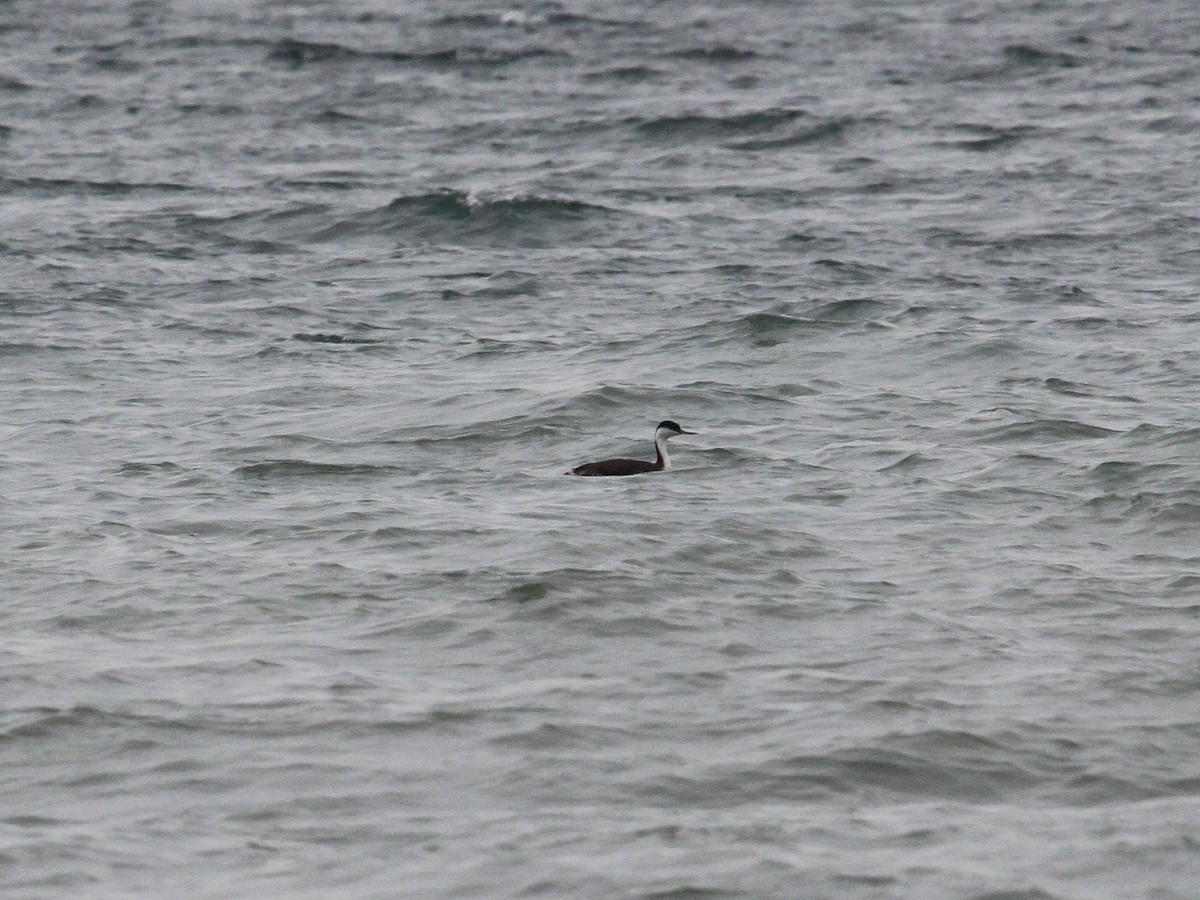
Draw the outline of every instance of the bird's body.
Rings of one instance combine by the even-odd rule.
[[[652,462],[638,459],[616,458],[582,465],[571,470],[570,474],[581,476],[620,476],[640,474],[662,471],[664,467],[657,461]]]
[[[670,465],[665,443],[672,437],[681,434],[694,434],[683,429],[675,422],[668,420],[660,423],[656,428],[654,441],[656,450],[656,458],[653,462],[639,459],[617,458],[581,465],[571,470],[567,474],[579,476],[625,476],[665,471]]]

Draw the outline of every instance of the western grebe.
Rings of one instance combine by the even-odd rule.
[[[682,429],[675,421],[666,420],[660,423],[655,430],[654,441],[657,455],[655,462],[625,458],[610,459],[581,465],[571,470],[567,474],[579,476],[625,476],[664,471],[669,467],[669,461],[666,444],[669,439],[677,435],[696,433]]]

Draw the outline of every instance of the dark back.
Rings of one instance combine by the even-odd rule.
[[[660,462],[650,462],[642,460],[619,458],[581,465],[571,470],[572,474],[582,476],[617,476],[641,474],[657,471],[661,468]]]

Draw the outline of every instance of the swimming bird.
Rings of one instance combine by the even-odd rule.
[[[567,474],[579,476],[625,476],[664,471],[669,467],[669,461],[666,444],[669,439],[677,435],[697,433],[682,429],[675,421],[667,420],[660,423],[656,428],[654,438],[657,459],[653,462],[638,459],[618,458],[583,464],[571,470]]]

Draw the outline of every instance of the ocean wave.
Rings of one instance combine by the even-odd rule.
[[[554,400],[548,412],[561,415],[584,412],[593,413],[624,409],[636,409],[645,404],[654,393],[648,389],[615,384],[606,384],[572,394],[569,398]]]
[[[1033,442],[1039,444],[1050,442],[1088,440],[1098,440],[1121,434],[1119,430],[1062,417],[1033,417],[999,426],[984,429],[975,436],[982,443],[1022,443]]]
[[[662,69],[647,65],[636,65],[634,66],[616,66],[586,73],[583,77],[585,81],[615,81],[633,84],[662,79],[668,74]]]
[[[864,322],[876,320],[891,309],[888,303],[868,297],[855,297],[823,303],[813,307],[809,314],[812,318],[822,322]],[[869,280],[868,275],[877,276],[879,270],[875,267],[863,266],[855,264],[858,268],[854,270],[862,275],[862,280]]]
[[[67,343],[18,342],[0,341],[0,359],[10,359],[26,355],[33,356],[48,352],[68,352],[77,351],[77,347]]]
[[[844,117],[820,123],[808,128],[802,129],[778,137],[747,140],[727,145],[729,149],[744,151],[759,151],[792,148],[817,143],[841,140],[856,120],[848,117]]]
[[[54,736],[63,730],[83,726],[117,727],[126,724],[126,717],[117,716],[88,705],[78,705],[68,708],[44,706],[11,711],[9,720],[0,732],[0,738],[9,741],[22,738],[32,738],[40,741]]]
[[[1181,465],[1165,463],[1147,463],[1128,460],[1109,460],[1092,466],[1087,473],[1110,490],[1133,487],[1144,484],[1147,479],[1165,476],[1180,471]]]
[[[999,52],[999,59],[969,66],[949,77],[950,82],[961,81],[985,82],[996,80],[1004,81],[1018,76],[1038,76],[1058,71],[1078,68],[1084,65],[1085,60],[1074,54],[1063,51],[1045,49],[1026,43],[1016,43],[1003,46]]]
[[[304,240],[309,232],[328,219],[327,207],[319,204],[297,203],[282,207],[277,206],[242,211],[226,215],[202,215],[191,212],[167,212],[160,215],[164,223],[185,237],[187,243],[178,249],[187,256],[214,255],[231,250],[248,253],[269,254],[294,250],[293,241]]]
[[[967,125],[961,127],[976,136],[951,141],[935,142],[935,146],[945,146],[973,152],[990,152],[1007,149],[1037,134],[1037,129],[1024,125],[1019,126],[999,127],[987,125]]]
[[[660,140],[699,139],[707,138],[716,139],[751,134],[778,129],[808,115],[804,110],[786,107],[772,107],[740,113],[720,116],[691,113],[630,120],[637,133]]]
[[[721,64],[745,62],[757,58],[760,54],[755,51],[726,44],[685,48],[671,52],[670,56],[680,59],[708,63]]]
[[[652,615],[644,615],[639,606],[643,598],[644,582],[634,575],[616,572],[610,569],[593,569],[567,566],[537,571],[503,573],[485,601],[511,619],[544,621],[567,620],[586,631],[609,628],[655,633],[676,630],[672,624]],[[631,609],[622,604],[632,604],[633,613],[627,615],[617,610]]]
[[[861,327],[863,323],[877,322],[889,308],[886,303],[869,298],[848,298],[810,306],[799,304],[786,304],[739,314],[731,318],[715,319],[684,329],[674,329],[668,343],[670,347],[683,346],[695,341],[711,346],[730,340],[750,343],[755,346],[767,347],[776,345],[804,333],[842,329],[848,326]]]
[[[696,352],[703,348],[712,349],[727,345],[749,345],[759,347],[772,347],[805,333],[822,331],[840,324],[796,312],[791,305],[748,312],[725,318],[716,318],[684,328],[673,328],[662,332],[662,347],[656,347],[653,352],[665,350],[672,352]]]
[[[541,247],[607,239],[614,226],[642,220],[640,216],[580,200],[533,195],[481,198],[456,190],[445,189],[429,193],[401,196],[387,204],[320,229],[312,236],[317,240],[333,240],[371,235],[417,244],[479,244],[494,246]]]
[[[382,62],[394,65],[432,67],[483,67],[504,66],[530,59],[565,56],[565,52],[539,47],[526,47],[511,49],[475,46],[468,46],[419,51],[406,51],[356,48],[337,43],[318,42],[287,38],[272,43],[267,50],[267,60],[297,69],[313,65],[358,62]]]
[[[1015,68],[1037,69],[1060,68],[1075,68],[1083,64],[1078,56],[1063,51],[1047,50],[1029,44],[1012,44],[1004,47],[1002,53],[1004,60],[1011,66]]]
[[[632,29],[645,27],[645,23],[639,20],[622,20],[562,10],[549,10],[534,12],[513,9],[497,12],[480,12],[456,13],[440,16],[431,23],[434,27],[454,28],[519,29],[531,31],[547,26],[562,26],[572,28],[586,28],[591,27]]]
[[[1192,490],[1181,490],[1168,494],[1160,495],[1157,503],[1154,504],[1150,519],[1153,523],[1163,526],[1169,526],[1170,530],[1181,529],[1186,533],[1190,533],[1200,521],[1200,491]]]
[[[731,803],[742,804],[762,798],[812,800],[841,795],[906,797],[917,796],[969,801],[1010,800],[1014,795],[1050,793],[1081,804],[1153,796],[1167,790],[1163,785],[1089,773],[1076,745],[1030,725],[998,733],[936,728],[910,734],[889,735],[872,742],[815,753],[767,757],[753,765],[737,764],[705,766],[663,775],[638,786],[638,793],[670,802],[719,807]]]
[[[472,426],[452,425],[428,425],[413,429],[402,438],[385,443],[400,448],[427,448],[444,451],[451,445],[462,445],[464,453],[473,450],[481,451],[495,444],[511,446],[515,442],[534,442],[558,434],[558,424],[553,418],[548,422],[544,416],[532,417],[528,415],[486,415],[494,410],[505,392],[496,392],[477,399],[479,404],[483,408],[472,420]]]
[[[1136,426],[1127,433],[1127,437],[1139,443],[1143,443],[1150,446],[1167,447],[1180,447],[1200,449],[1200,427],[1156,424],[1158,423],[1144,423]]]
[[[108,180],[102,181],[86,179],[54,178],[31,176],[18,177],[0,176],[0,193],[30,193],[55,196],[65,194],[88,194],[100,196],[124,196],[139,193],[178,193],[194,190],[190,185],[176,182],[131,182],[119,180]]]
[[[243,465],[234,470],[234,474],[250,479],[269,480],[301,480],[319,478],[346,478],[377,477],[395,472],[395,466],[358,463],[330,463],[291,458],[289,459],[276,459]]]
[[[126,477],[140,477],[165,474],[177,475],[185,471],[181,466],[169,461],[161,461],[156,463],[142,462],[128,462],[121,464],[117,471],[118,475]]]
[[[852,260],[848,261],[830,257],[815,259],[812,265],[840,283],[851,283],[858,284],[875,282],[891,270],[885,267]],[[835,303],[848,309],[870,305],[879,306],[878,301],[857,298]]]
[[[335,333],[312,333],[298,332],[292,336],[292,340],[308,343],[342,345],[374,345],[382,343],[381,339],[371,338],[361,338]]]

